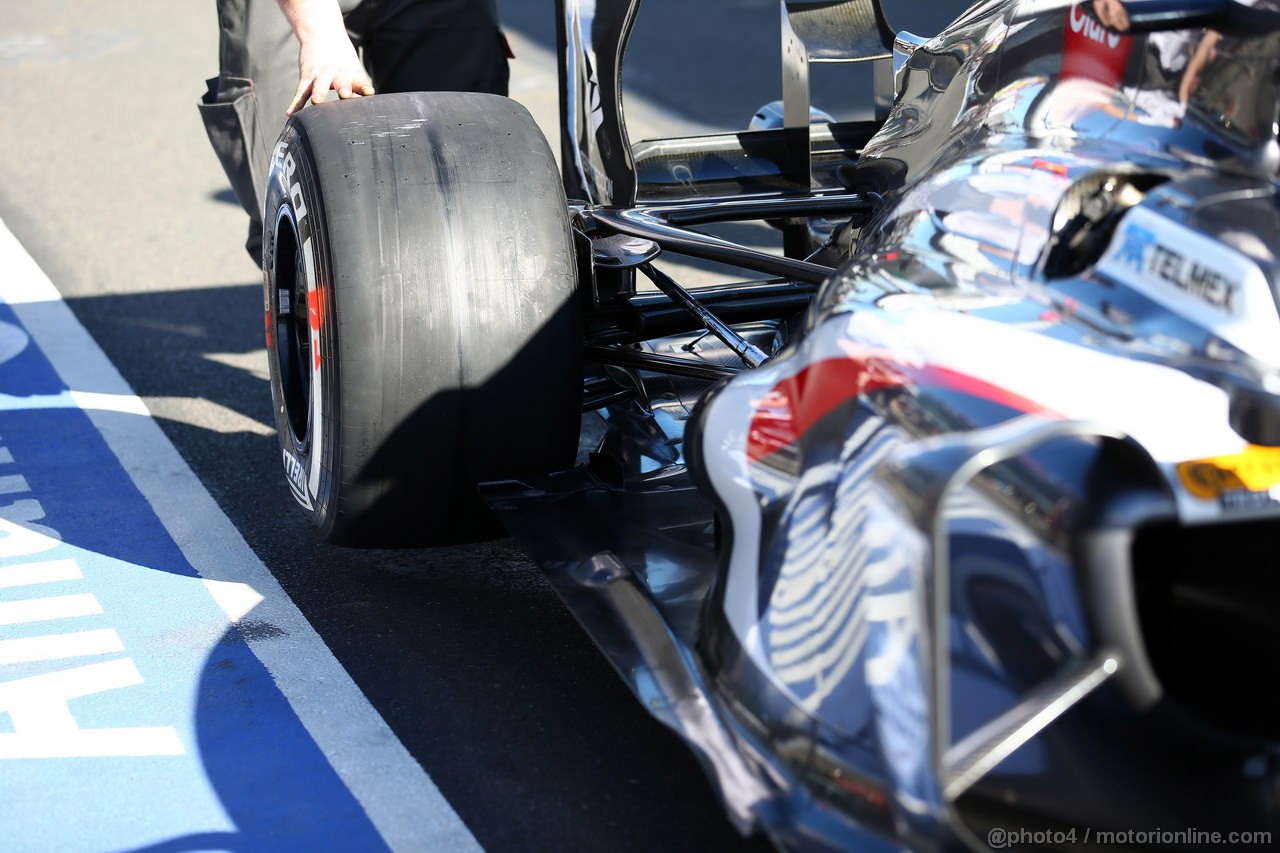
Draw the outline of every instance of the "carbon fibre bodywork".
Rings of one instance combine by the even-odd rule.
[[[487,484],[485,496],[650,711],[690,742],[740,830],[764,832],[785,849],[985,849],[991,832],[1018,828],[1060,847],[1097,846],[1097,831],[1275,832],[1280,826],[1277,706],[1267,683],[1278,675],[1280,585],[1271,565],[1280,536],[1280,312],[1277,308],[1277,41],[1264,10],[1201,2],[1076,3],[1006,0],[978,3],[931,41],[904,37],[859,57],[894,70],[890,107],[879,119],[631,145],[621,113],[621,60],[639,2],[561,0],[565,178],[578,231],[588,336],[602,436],[580,468],[535,482]],[[774,278],[691,293],[733,327],[719,344],[669,318],[684,291],[639,254],[618,254],[618,237],[757,270]],[[779,219],[789,251],[772,257],[693,230],[703,221]],[[781,3],[783,18],[843,5],[875,45],[885,20],[876,3]],[[656,281],[660,294],[636,290],[636,270]]]

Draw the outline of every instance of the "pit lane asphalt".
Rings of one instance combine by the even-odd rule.
[[[150,409],[193,470],[414,757],[418,759],[483,846],[491,850],[765,849],[762,843],[742,842],[729,827],[691,754],[637,705],[523,554],[508,541],[461,548],[365,553],[316,544],[296,512],[280,475],[262,356],[260,275],[240,249],[244,223],[205,140],[194,106],[204,79],[217,71],[214,3],[175,4],[166,0],[9,0],[0,30],[0,80],[6,96],[0,127],[0,216],[62,292],[72,309]],[[739,127],[760,103],[778,96],[775,0],[693,3],[682,0],[646,0],[634,46],[634,90],[654,104],[723,127]],[[513,65],[513,75],[546,78],[552,69],[523,66],[550,55],[551,0],[503,0],[504,22],[540,52]],[[731,44],[729,56],[763,58],[736,64],[732,76],[701,49],[704,32],[720,32]],[[554,92],[524,88],[529,99],[554,105]],[[838,88],[824,106],[844,109]],[[702,90],[702,103],[677,101]]]

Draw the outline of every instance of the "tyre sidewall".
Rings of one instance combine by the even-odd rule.
[[[334,477],[339,468],[336,420],[340,407],[335,306],[333,296],[333,265],[329,250],[323,200],[313,165],[314,160],[304,129],[291,120],[273,152],[264,208],[264,303],[267,346],[273,406],[282,463],[291,494],[322,537],[335,518]],[[291,368],[282,336],[292,333],[281,307],[293,308],[294,294],[305,289],[310,362],[305,369],[310,388],[304,429],[298,429],[297,403],[293,419],[285,392],[286,372]],[[301,280],[301,287],[294,286],[294,275]],[[301,262],[295,262],[294,248]]]

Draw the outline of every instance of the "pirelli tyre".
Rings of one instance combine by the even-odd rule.
[[[267,349],[282,463],[290,490],[324,541],[370,547],[440,544],[480,539],[496,532],[496,524],[478,498],[476,483],[549,472],[573,463],[580,420],[582,370],[575,265],[563,191],[550,150],[526,109],[508,99],[482,94],[411,92],[309,106],[290,119],[273,153],[265,206],[264,270]]]

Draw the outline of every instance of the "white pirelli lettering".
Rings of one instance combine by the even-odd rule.
[[[297,222],[301,223],[307,215],[307,208],[301,192],[300,184],[295,183],[290,186],[290,198],[295,210]]]
[[[60,544],[60,539],[55,535],[49,535],[54,532],[47,527],[14,523],[0,514],[0,559],[25,557],[51,550]]]
[[[300,226],[308,213],[300,183],[293,180],[296,169],[296,164],[291,154],[286,154],[283,165],[285,181],[289,184],[289,196],[294,209],[296,223]]]
[[[0,759],[32,759],[122,756],[151,756],[182,755],[186,751],[172,726],[81,729],[68,701],[141,684],[143,680],[134,662],[128,658],[89,665],[0,684],[0,712],[8,714],[14,731],[0,734]]]
[[[0,716],[7,715],[11,731],[0,732],[0,758],[21,759],[182,755],[185,751],[174,727],[81,728],[73,714],[68,701],[142,684],[142,675],[131,658],[123,658],[0,682]],[[0,589],[19,589],[28,597],[0,600],[0,626],[22,625],[103,615],[103,607],[95,595],[86,592],[35,597],[25,589],[42,584],[84,579],[83,571],[74,559],[27,560],[62,545],[59,532],[35,521],[45,519],[45,510],[36,499],[24,498],[0,506]],[[0,666],[67,660],[124,652],[122,637],[113,629],[89,630],[0,639]],[[0,474],[0,494],[9,495],[31,491],[27,480],[20,474]],[[12,453],[0,447],[0,465],[13,463]]]
[[[41,534],[56,543],[59,539],[57,532],[44,525],[36,523],[45,517],[44,509],[36,499],[24,498],[0,506],[0,520],[11,522],[21,526],[27,530]]]
[[[0,588],[16,587],[79,579],[83,579],[83,573],[76,561],[69,559],[47,561],[0,566]]]
[[[85,593],[6,602],[0,602],[0,625],[9,625],[99,615],[103,613],[101,605],[94,595]]]
[[[45,517],[44,509],[34,498],[22,498],[0,505],[0,521],[6,521],[16,525],[23,525],[27,531],[48,537],[55,545],[59,538],[56,531],[35,522]],[[20,494],[30,491],[29,483],[21,474],[0,474],[0,495]],[[0,446],[0,465],[8,465],[14,462],[12,452],[6,447]],[[14,556],[4,551],[4,535],[10,528],[0,527],[0,557]]]
[[[279,140],[273,150],[272,161],[272,168],[278,168],[281,163],[282,162],[287,150],[287,143]]]
[[[122,652],[125,646],[118,634],[112,628],[87,631],[66,633],[14,639],[0,640],[0,665],[75,658]]]

